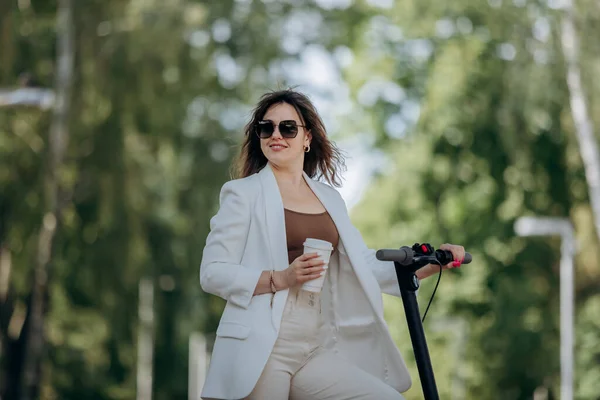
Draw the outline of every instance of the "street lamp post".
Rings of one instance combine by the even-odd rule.
[[[26,106],[38,108],[42,110],[47,110],[53,107],[56,102],[56,97],[55,93],[52,89],[33,87],[24,87],[26,88],[6,89],[0,89],[0,108],[5,107]]]
[[[561,236],[560,283],[560,357],[561,379],[561,400],[573,400],[574,340],[574,257],[576,246],[573,227],[570,221],[566,218],[534,217],[522,217],[517,220],[514,227],[516,233],[520,236]]]

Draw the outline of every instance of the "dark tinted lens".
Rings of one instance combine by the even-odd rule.
[[[273,121],[259,121],[258,123],[257,130],[259,137],[264,139],[269,137],[273,134],[274,130],[274,126],[272,122]]]
[[[279,127],[280,132],[282,136],[282,137],[289,138],[293,138],[297,135],[298,131],[298,127],[295,121],[291,120],[289,121],[284,121],[280,122]]]

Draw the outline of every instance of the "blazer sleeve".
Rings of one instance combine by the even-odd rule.
[[[250,206],[247,193],[243,192],[242,187],[234,181],[229,181],[222,187],[220,195],[220,209],[210,222],[210,230],[203,253],[200,269],[200,284],[204,291],[221,297],[230,302],[242,308],[247,308],[252,300],[253,294],[262,271],[258,269],[244,266],[240,264],[244,253],[250,226]]]
[[[362,245],[362,250],[363,256],[375,277],[380,287],[382,292],[394,296],[401,297],[401,294],[395,269],[394,261],[381,261],[376,258],[376,250],[368,248],[357,228],[354,227]]]

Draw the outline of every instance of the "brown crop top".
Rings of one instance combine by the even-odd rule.
[[[333,244],[335,253],[339,240],[339,235],[336,227],[328,212],[326,211],[322,213],[316,214],[303,213],[286,209],[284,209],[289,265],[304,252],[304,242],[306,238],[312,238],[324,240]]]

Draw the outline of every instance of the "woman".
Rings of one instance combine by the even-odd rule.
[[[278,400],[289,399],[401,399],[412,383],[406,366],[390,335],[383,317],[382,292],[400,296],[393,262],[378,262],[350,221],[344,201],[335,189],[312,178],[323,178],[330,184],[339,186],[338,168],[343,162],[338,149],[328,140],[322,120],[308,98],[292,89],[265,94],[254,111],[246,130],[238,168],[240,179],[228,182],[222,187],[219,212],[213,217],[200,269],[200,279],[203,290],[226,299],[227,303],[220,322],[202,397],[224,399],[257,399]],[[318,278],[325,271],[323,260],[313,253],[303,254],[303,241],[308,237],[329,241],[334,246],[322,291],[315,294],[301,289],[302,283]],[[460,246],[442,245],[452,252],[455,260],[464,260],[464,249]],[[438,271],[440,267],[428,266],[417,272],[422,279]]]

